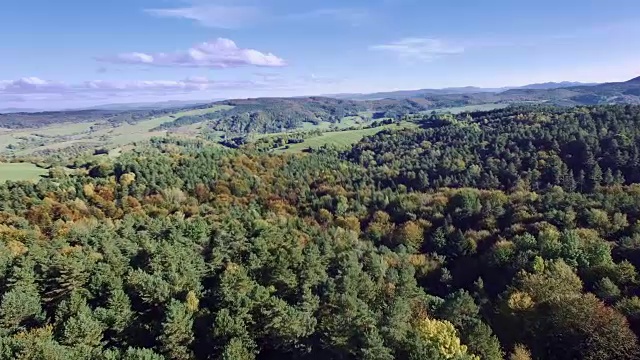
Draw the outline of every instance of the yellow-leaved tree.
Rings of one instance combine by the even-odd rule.
[[[429,355],[432,359],[434,356],[438,359],[455,360],[480,360],[479,357],[469,353],[466,345],[462,344],[460,339],[454,326],[451,322],[424,317],[416,323],[415,327],[420,338],[424,341],[427,346],[427,350],[431,350]]]

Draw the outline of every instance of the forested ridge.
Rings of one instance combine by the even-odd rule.
[[[519,107],[457,116],[429,115],[420,119],[426,129],[419,131],[383,132],[356,145],[348,154],[349,159],[376,170],[383,169],[377,176],[379,181],[389,185],[402,184],[417,190],[444,187],[472,187],[507,190],[522,187],[538,190],[559,186],[569,192],[588,192],[601,185],[640,183],[640,114],[635,106],[611,106],[595,108],[579,108],[569,111],[551,107],[537,107],[531,112],[528,107]],[[388,167],[396,170],[389,174]]]
[[[407,115],[446,108],[493,104],[520,105],[526,103],[544,103],[562,106],[621,104],[640,104],[640,81],[636,78],[625,82],[600,84],[588,86],[573,86],[545,88],[525,87],[502,91],[488,91],[478,88],[460,88],[450,93],[447,89],[440,90],[410,91],[363,95],[342,99],[318,96],[290,98],[261,98],[226,100],[204,104],[154,109],[143,108],[127,110],[79,110],[0,114],[0,127],[11,129],[36,128],[64,123],[104,122],[114,126],[127,123],[131,124],[161,116],[175,116],[176,120],[159,125],[153,130],[167,130],[206,121],[212,129],[240,135],[252,133],[275,133],[302,127],[303,123],[318,124],[322,122],[336,123],[347,117],[370,113],[373,119],[393,118],[397,119]],[[204,112],[200,114],[180,115],[184,111],[203,110],[220,106],[230,107],[220,111]]]
[[[23,113],[8,113],[4,114],[0,113],[0,127],[10,129],[38,128],[66,123],[78,123],[100,121],[113,125],[128,123],[132,124],[153,117],[168,115],[179,111],[180,109],[176,108],[172,109],[148,110],[78,110]]]
[[[601,84],[590,86],[572,86],[543,89],[527,87],[502,91],[484,92],[479,89],[470,88],[457,93],[448,93],[444,90],[424,93],[408,91],[400,92],[398,97],[391,93],[379,95],[383,97],[360,101],[322,97],[278,98],[269,98],[226,100],[215,104],[233,106],[233,108],[216,114],[206,114],[195,116],[186,116],[161,126],[166,129],[214,119],[211,124],[213,129],[241,134],[253,132],[262,133],[276,133],[286,129],[300,128],[303,123],[317,124],[322,121],[335,123],[347,116],[355,116],[362,112],[371,112],[374,119],[389,118],[397,119],[410,114],[416,114],[437,109],[499,103],[517,105],[525,103],[545,103],[563,106],[621,104],[640,104],[640,83],[636,78],[626,82]]]
[[[199,140],[156,139],[113,160],[103,159],[84,164],[75,174],[55,166],[39,183],[7,183],[0,186],[0,359],[517,359],[638,359],[640,327],[640,106],[616,106],[578,108],[526,107],[453,115],[426,115],[415,118],[422,129],[385,130],[344,151],[327,147],[304,154],[275,154],[248,147],[235,150],[207,146]]]

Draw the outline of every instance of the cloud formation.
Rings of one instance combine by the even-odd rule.
[[[204,77],[192,77],[181,80],[152,80],[130,81],[115,81],[93,80],[72,84],[45,80],[35,77],[28,77],[15,80],[8,80],[0,81],[0,95],[11,96],[30,94],[62,94],[85,93],[94,93],[107,92],[111,93],[122,92],[143,92],[148,93],[161,92],[185,92],[202,91],[215,89],[244,88],[250,88],[256,86],[260,86],[259,83],[250,80],[244,81],[213,81]]]
[[[259,8],[252,6],[230,6],[210,4],[195,4],[191,6],[176,8],[154,9],[149,9],[145,10],[148,14],[159,17],[179,18],[192,20],[198,22],[204,26],[216,28],[234,29],[259,21],[264,15]]]
[[[19,94],[33,92],[41,92],[58,91],[65,86],[61,83],[43,80],[37,77],[26,77],[16,80],[4,80],[0,81],[0,93]]]
[[[271,53],[265,53],[252,49],[239,48],[234,41],[224,38],[219,38],[214,41],[200,43],[185,51],[181,51],[169,53],[146,53],[138,52],[124,53],[113,56],[101,57],[97,59],[101,61],[122,64],[133,64],[154,66],[175,67],[212,68],[227,68],[247,66],[270,67],[281,67],[286,65],[285,60]]]
[[[171,96],[183,94],[209,93],[214,92],[221,94],[229,92],[235,93],[272,91],[295,91],[319,85],[336,84],[339,80],[333,78],[313,75],[290,78],[285,78],[277,74],[265,73],[255,73],[251,79],[215,81],[205,77],[191,77],[180,80],[144,80],[120,81],[92,80],[75,83],[68,83],[46,80],[36,77],[27,77],[15,80],[0,80],[0,102],[16,102],[34,100],[40,100],[63,99],[67,100],[80,99],[105,99],[122,97],[151,96]]]
[[[376,45],[370,46],[370,50],[377,51],[383,51],[395,54],[401,59],[405,60],[422,61],[431,61],[443,56],[464,53],[463,47],[449,45],[438,39],[428,38],[416,38],[406,38],[386,44]]]

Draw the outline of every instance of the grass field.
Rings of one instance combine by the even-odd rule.
[[[278,149],[278,151],[287,152],[300,152],[308,148],[319,148],[325,145],[330,144],[340,147],[347,147],[356,143],[366,136],[370,136],[387,129],[400,129],[404,128],[417,127],[417,125],[412,123],[404,123],[387,125],[374,128],[366,129],[329,132],[317,137],[311,138],[302,143],[290,145],[288,149]]]
[[[21,142],[21,140],[17,138],[16,133],[12,132],[3,132],[5,133],[0,133],[0,152],[5,149],[9,146],[12,145],[16,145]]]
[[[47,137],[64,136],[68,136],[85,132],[89,131],[90,129],[96,123],[90,122],[84,123],[76,123],[58,124],[60,125],[46,127],[30,131],[31,134]]]
[[[194,116],[233,108],[232,106],[220,105],[209,108],[185,111],[169,115],[142,121],[132,125],[127,124],[111,129],[106,132],[98,132],[91,134],[93,137],[106,135],[107,139],[105,146],[120,146],[148,139],[159,136],[164,136],[167,132],[166,130],[152,131],[151,130],[163,124],[171,122],[183,116]],[[202,123],[196,123],[189,126],[197,126]]]
[[[225,105],[217,105],[204,109],[200,109],[182,112],[173,115],[177,118],[182,117],[180,116],[193,115],[191,116],[201,115],[214,112],[233,109],[234,107],[235,106]]]
[[[37,152],[58,151],[71,147],[119,149],[123,149],[132,144],[147,140],[153,137],[166,136],[168,132],[174,136],[194,138],[198,137],[205,121],[169,130],[152,130],[163,124],[172,122],[183,116],[196,116],[231,109],[232,106],[218,105],[209,108],[184,111],[145,120],[132,124],[125,123],[115,127],[105,122],[68,123],[42,128],[12,130],[8,129],[0,129],[0,153],[4,152],[21,156],[28,156]],[[389,126],[370,129],[352,130],[344,130],[349,128],[362,126],[370,122],[373,114],[369,112],[363,112],[355,116],[346,117],[336,124],[321,122],[317,124],[303,123],[301,127],[287,132],[318,130],[325,132],[322,136],[311,138],[300,144],[294,144],[285,151],[294,152],[300,151],[309,147],[316,148],[330,143],[340,147],[345,147],[354,143],[366,136],[374,134]],[[454,108],[437,109],[433,111],[458,113],[466,111],[486,111],[505,107],[507,104],[485,104]],[[257,138],[282,134],[259,134]],[[112,156],[118,156],[119,152],[114,151]]]
[[[49,172],[47,170],[40,168],[33,164],[29,163],[0,163],[0,183],[3,183],[7,181],[35,181],[39,180],[41,176],[45,175]]]
[[[134,124],[123,124],[113,127],[105,123],[96,122],[76,123],[65,123],[42,128],[12,130],[8,129],[0,129],[0,152],[11,152],[17,155],[29,155],[37,151],[54,151],[77,145],[113,148],[118,147],[159,136],[164,136],[168,131],[150,131],[160,125],[174,121],[178,118],[191,115],[195,116],[229,109],[234,107],[225,105],[217,105],[204,109],[198,109],[179,112],[160,117],[147,119]],[[13,150],[7,149],[9,145],[14,146]]]
[[[435,109],[421,112],[424,114],[429,114],[434,111],[438,113],[449,112],[453,114],[457,114],[465,112],[482,111],[488,111],[505,108],[509,106],[509,104],[483,104],[479,105],[471,105],[458,107]]]
[[[17,145],[24,141],[20,138],[32,138],[53,139],[66,137],[70,137],[88,132],[95,123],[91,122],[85,123],[64,123],[54,126],[32,129],[25,129],[15,130],[3,129],[0,133],[0,152],[10,145]]]
[[[359,125],[363,123],[362,119],[359,117],[345,117],[338,122],[334,124],[334,123],[324,121],[317,124],[315,124],[308,122],[303,122],[301,127],[295,130],[301,130],[305,131],[318,129],[319,130],[328,130],[334,127],[340,129],[348,128],[354,126]]]
[[[344,117],[340,122],[335,124],[330,122],[326,122],[324,121],[317,124],[314,124],[310,122],[303,122],[299,128],[292,129],[288,131],[275,133],[255,134],[255,139],[260,139],[260,138],[276,136],[287,134],[294,134],[297,132],[302,132],[314,130],[329,131],[333,128],[338,130],[345,129],[356,126],[360,126],[364,124],[364,121],[359,117]]]
[[[359,116],[352,116],[348,117],[344,117],[340,122],[338,125],[338,128],[347,128],[349,127],[361,125],[367,122],[369,120],[363,118]]]

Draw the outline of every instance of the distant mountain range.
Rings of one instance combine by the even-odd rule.
[[[22,113],[20,112],[29,113],[41,111],[43,111],[39,109],[25,108],[17,108],[11,107],[13,108],[0,108],[0,113]]]
[[[215,129],[239,133],[258,132],[276,132],[280,129],[291,129],[299,127],[304,123],[335,122],[345,117],[356,116],[364,112],[372,113],[372,119],[398,118],[408,114],[414,114],[447,108],[489,104],[520,104],[543,103],[552,105],[567,106],[613,104],[640,104],[640,77],[623,83],[590,84],[576,83],[552,83],[536,84],[496,91],[471,87],[447,89],[408,91],[365,95],[365,99],[349,99],[332,97],[268,98],[229,100],[216,103],[218,105],[228,105],[230,109],[216,113],[213,123]],[[187,119],[191,121],[202,121],[210,115],[206,115],[198,119]],[[375,99],[366,99],[368,95]]]
[[[489,104],[510,105],[543,103],[548,105],[569,106],[620,104],[640,104],[640,76],[625,82],[597,84],[556,83],[536,84],[495,92],[472,87],[447,89],[408,91],[362,95],[360,100],[330,97],[263,98],[228,100],[195,105],[173,102],[157,104],[128,104],[128,109],[97,109],[36,113],[26,113],[0,114],[0,127],[15,128],[42,126],[63,122],[105,121],[111,123],[135,122],[154,117],[177,113],[182,110],[201,109],[219,105],[226,105],[225,109],[216,112],[185,116],[176,119],[175,123],[163,124],[165,128],[175,127],[206,121],[215,129],[237,134],[277,132],[287,129],[300,128],[306,123],[336,122],[346,117],[362,116],[368,119],[400,118],[405,115],[423,113],[441,109]],[[372,116],[363,116],[363,112]]]
[[[541,90],[562,88],[580,86],[592,86],[599,85],[596,83],[565,82],[552,82],[531,84],[523,86],[506,87],[496,88],[484,88],[471,86],[463,87],[455,87],[439,89],[429,89],[405,90],[364,94],[344,94],[326,95],[326,96],[340,99],[357,100],[402,99],[420,97],[431,95],[447,95],[464,94],[487,93],[499,93],[510,90],[517,89],[532,89]]]
[[[172,100],[160,102],[127,103],[107,104],[85,108],[82,110],[122,110],[120,111],[138,110],[167,109],[208,104],[214,101],[220,101],[223,99],[211,99],[213,100],[201,101],[188,101]]]
[[[512,89],[498,94],[502,100],[509,102],[520,99],[527,101],[544,101],[552,104],[568,106],[584,105],[625,104],[640,104],[640,76],[625,82],[607,83],[589,86],[582,85],[578,86],[564,87],[553,89]]]
[[[70,111],[93,110],[122,111],[151,110],[158,110],[178,108],[202,105],[217,101],[221,101],[223,99],[213,99],[206,101],[186,101],[174,100],[159,102],[126,103],[105,104],[87,107],[64,109],[55,111]],[[0,108],[0,113],[34,113],[38,112],[51,111],[50,109],[17,108],[16,108]]]
[[[115,104],[98,106],[88,109],[81,109],[82,113],[93,117],[96,111],[115,113],[152,111],[165,112],[180,109],[195,108],[217,104],[232,105],[236,109],[218,113],[221,119],[230,118],[234,116],[244,119],[241,123],[246,126],[254,119],[263,119],[265,124],[263,130],[270,129],[272,125],[277,127],[297,124],[301,121],[314,122],[338,117],[340,113],[357,114],[355,110],[372,112],[375,118],[394,117],[431,110],[472,105],[495,104],[545,103],[550,105],[569,106],[615,104],[640,104],[640,76],[625,82],[596,84],[568,82],[532,84],[524,86],[492,89],[488,88],[469,87],[399,91],[368,94],[340,94],[332,96],[234,100],[202,102],[198,101],[173,101],[156,103]],[[20,111],[27,113],[32,111],[25,109],[8,109],[5,113]],[[274,122],[271,118],[282,118]],[[66,110],[67,113],[80,110]]]

